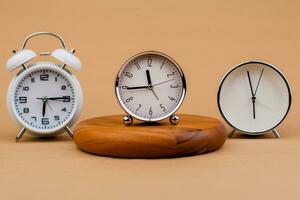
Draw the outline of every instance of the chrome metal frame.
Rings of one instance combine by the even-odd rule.
[[[119,103],[124,111],[136,119],[147,122],[153,122],[160,121],[167,118],[172,116],[180,107],[182,104],[186,94],[186,80],[183,72],[181,68],[177,62],[166,54],[156,51],[146,51],[135,55],[131,57],[123,64],[118,73],[116,78],[115,85],[115,94],[117,98]],[[162,117],[154,119],[149,119],[141,117],[135,114],[128,109],[127,108],[123,103],[120,96],[119,91],[119,79],[121,75],[122,72],[127,65],[135,59],[142,56],[152,56],[150,55],[159,56],[160,56],[164,58],[174,64],[180,74],[182,82],[182,96],[174,110],[163,117]]]
[[[59,40],[61,43],[64,49],[68,49],[67,48],[64,41],[62,37],[56,34],[49,32],[36,32],[31,34],[25,38],[21,47],[21,50],[23,50],[27,44],[30,39],[36,36],[43,35],[47,35],[52,36],[58,39],[59,39]],[[42,55],[48,55],[51,53],[42,53]]]

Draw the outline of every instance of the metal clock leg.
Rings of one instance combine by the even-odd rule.
[[[233,129],[230,133],[228,137],[231,138],[234,136],[236,129]]]
[[[132,116],[128,115],[124,117],[123,120],[124,125],[129,126],[133,123],[133,119]]]
[[[24,126],[17,135],[16,138],[16,142],[18,142],[23,136],[26,131],[26,129]]]
[[[173,114],[174,115],[171,115],[169,119],[171,124],[175,125],[179,123],[180,119],[181,118],[177,115]]]
[[[279,132],[275,129],[272,130],[272,131],[276,138],[280,138],[280,136]]]
[[[73,138],[73,133],[71,129],[67,126],[66,125],[65,130],[70,137]]]

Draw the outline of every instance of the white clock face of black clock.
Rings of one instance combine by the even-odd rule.
[[[166,56],[153,53],[141,54],[131,59],[125,63],[118,75],[116,87],[117,96],[123,108],[130,114],[136,118],[147,121],[155,121],[163,119],[169,116],[176,111],[182,102],[185,94],[185,82],[183,73],[176,63]]]
[[[251,134],[258,134],[272,129],[275,127],[284,119],[288,112],[290,107],[291,99],[290,89],[288,83],[282,74],[273,66],[260,62],[248,62],[240,65],[231,70],[224,78],[220,87],[218,95],[218,102],[221,113],[228,123],[237,129]]]
[[[17,116],[27,127],[30,127],[35,130],[45,131],[55,129],[63,126],[71,119],[75,106],[75,95],[73,87],[69,79],[57,70],[47,69],[38,69],[26,74],[17,84],[16,90],[15,90],[13,106]]]

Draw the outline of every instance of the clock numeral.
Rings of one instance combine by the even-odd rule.
[[[63,96],[63,102],[70,102],[70,98],[71,100],[70,96]]]
[[[131,101],[132,99],[133,101],[133,97],[130,97],[126,99],[126,101],[127,103]]]
[[[67,111],[66,107],[65,107],[61,109],[61,111],[66,112]]]
[[[48,81],[49,79],[49,74],[41,74],[40,76],[40,80],[43,81]]]
[[[23,113],[29,113],[29,108],[23,108]]]
[[[35,121],[37,121],[37,117],[35,116],[30,117]]]
[[[171,101],[175,101],[176,99],[170,96],[168,96]]]
[[[139,71],[141,68],[138,62],[136,61],[134,61],[134,65],[136,66]]]
[[[27,97],[20,96],[19,99],[19,103],[23,103],[26,104],[27,102]]]
[[[61,88],[61,90],[66,90],[67,86],[66,85],[62,85]]]
[[[125,72],[125,76],[126,76],[131,79],[133,78],[133,74],[129,72]]]
[[[151,67],[152,67],[152,58],[150,56],[147,60],[148,62],[148,66]]]
[[[166,109],[163,105],[164,104],[160,104],[160,107],[165,113]]]
[[[29,91],[29,86],[24,86],[23,89],[23,91]]]
[[[122,86],[122,89],[127,89],[129,87],[127,86]]]
[[[138,108],[135,110],[138,111],[142,106],[143,105],[139,104]]]
[[[42,125],[48,125],[49,123],[49,118],[42,118],[41,121]]]
[[[164,65],[165,61],[165,60],[164,60],[160,68],[161,70]]]
[[[58,77],[55,77],[55,82],[59,81],[58,80]]]
[[[149,111],[149,115],[153,115],[152,107],[150,107]]]
[[[170,76],[174,76],[175,74],[174,70],[172,73],[168,74],[167,75],[168,79]]]
[[[55,121],[59,121],[60,120],[60,116],[59,115],[55,115],[54,118]]]
[[[176,85],[170,85],[170,88],[178,88],[180,86]]]
[[[35,78],[31,78],[31,83],[34,83],[35,82]]]

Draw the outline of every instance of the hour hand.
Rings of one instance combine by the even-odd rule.
[[[146,70],[147,81],[149,86],[153,85],[152,84],[149,70]]]
[[[48,100],[69,100],[70,98],[70,96],[65,96],[61,97],[49,97]]]
[[[63,96],[61,97],[51,97],[47,98],[47,101],[50,100],[54,101],[58,101],[62,100],[63,101],[70,100],[70,96]],[[37,98],[35,99],[44,100],[44,98],[43,98]]]

